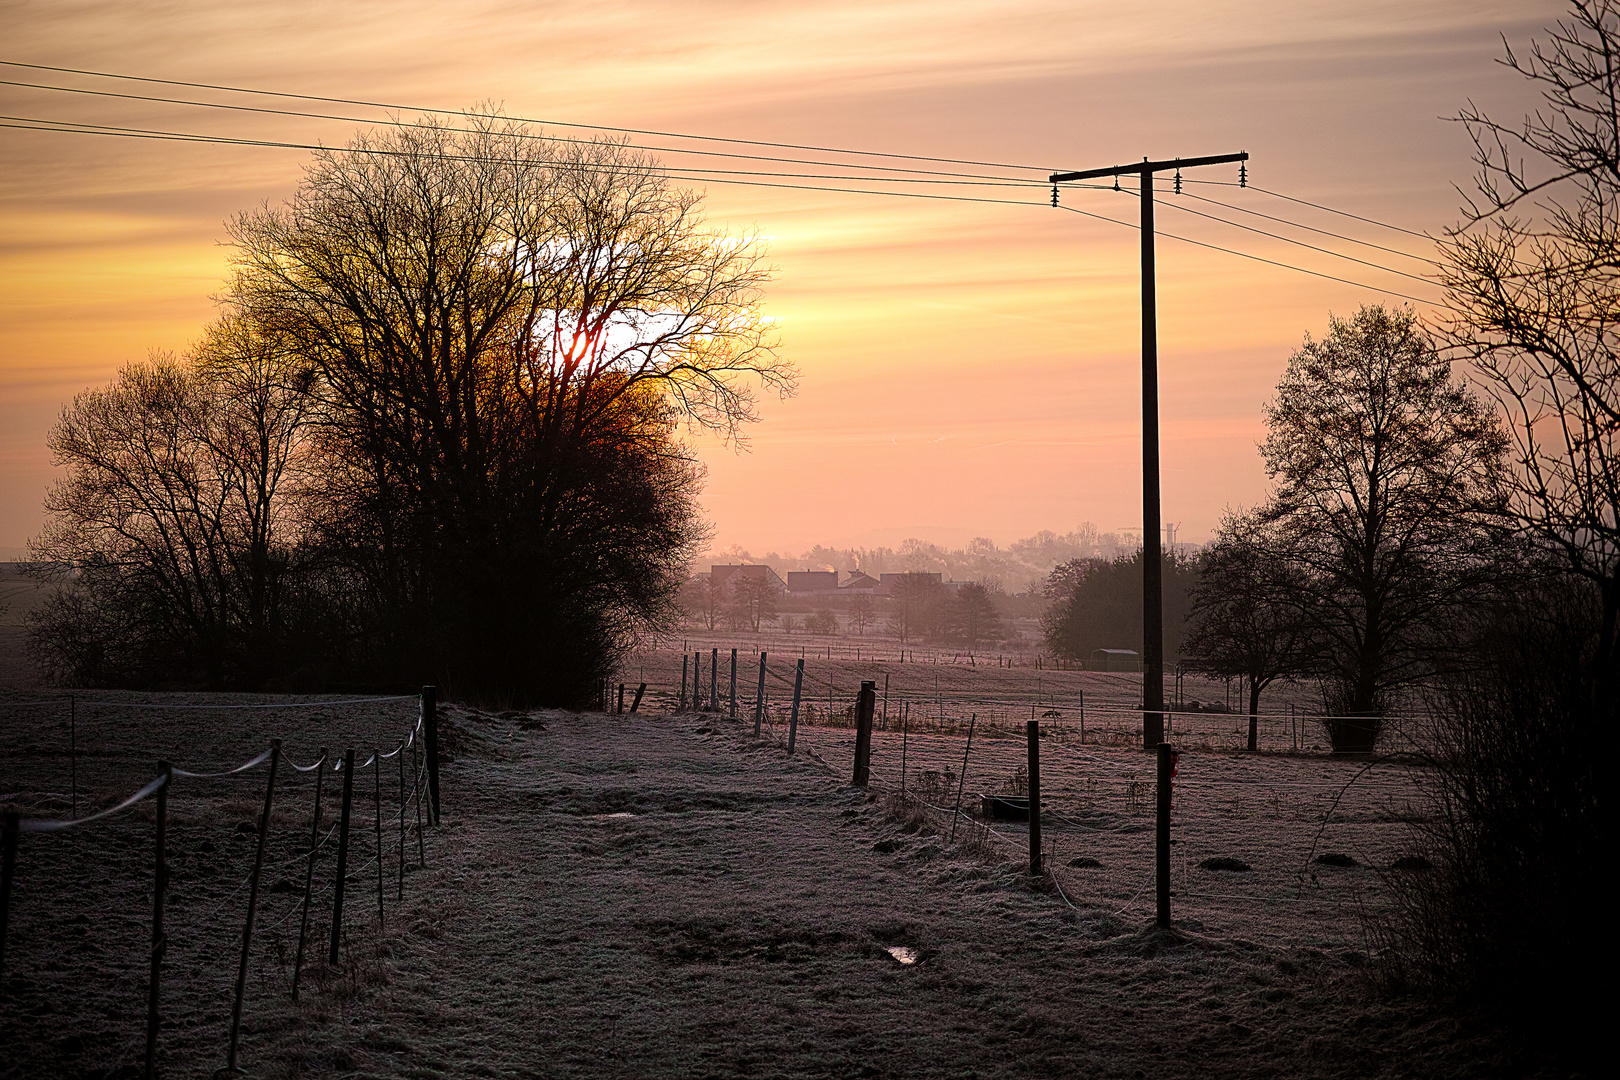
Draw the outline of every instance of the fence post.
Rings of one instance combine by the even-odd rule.
[[[379,913],[379,926],[385,925],[384,904],[384,886],[385,862],[381,826],[381,802],[380,797],[382,757],[378,748],[373,748],[374,776],[375,833],[378,869],[377,884],[377,893]]]
[[[633,714],[636,713],[643,698],[648,683],[640,682],[629,712]]]
[[[256,844],[253,867],[250,877],[248,903],[233,1005],[226,1072],[236,1072],[241,1013],[248,967],[260,876],[272,809],[274,789],[282,746],[281,738],[271,738],[270,766]]]
[[[974,729],[976,725],[976,712],[971,717],[961,774],[959,778],[959,790],[955,805],[953,809],[952,830],[950,840],[953,844],[959,815],[962,796],[965,785],[965,777]]]
[[[9,811],[0,816],[0,974],[4,969],[4,954],[9,916],[9,907],[15,871],[16,856],[19,839],[19,812]]]
[[[347,868],[348,846],[351,816],[354,766],[356,751],[351,747],[346,750],[343,760],[344,779],[340,813],[338,858],[334,882],[334,898],[329,953],[329,964],[335,966],[339,961],[339,951]]]
[[[72,816],[76,821],[78,812],[77,797],[76,760],[76,699],[75,695],[70,695],[70,774],[72,809]]]
[[[732,648],[730,655],[730,681],[728,718],[737,719],[737,664],[738,652],[737,648]]]
[[[1172,782],[1177,754],[1168,743],[1160,743],[1157,748],[1156,876],[1156,921],[1159,928],[1169,928],[1171,924],[1170,859],[1170,821],[1172,797]]]
[[[710,712],[718,712],[718,696],[717,692],[718,680],[718,648],[711,648],[711,657]]]
[[[1083,746],[1085,743],[1085,711],[1084,692],[1082,688],[1079,692],[1080,716],[1080,741]]]
[[[397,899],[402,901],[405,870],[406,806],[404,775],[405,763],[404,744],[401,744],[397,753],[399,761],[399,798],[398,847],[398,888]]]
[[[416,828],[419,851],[419,867],[425,868],[425,854],[421,782],[421,767],[418,760],[419,752],[419,740],[412,739],[412,766],[413,800],[416,812]]]
[[[312,816],[310,848],[306,868],[306,873],[299,938],[296,952],[291,999],[297,1001],[299,980],[306,943],[315,859],[318,846],[322,791],[329,754],[328,748],[323,745],[316,769],[316,781],[315,804]]]
[[[438,826],[440,818],[439,767],[436,698],[436,686],[423,686],[422,691],[422,703],[425,726],[426,743],[425,748],[430,804],[429,824]]]
[[[1030,875],[1039,875],[1042,871],[1040,804],[1039,725],[1039,721],[1027,721],[1026,725],[1029,815],[1029,837]]]
[[[903,796],[906,791],[906,766],[909,734],[908,729],[908,713],[903,705],[901,709],[902,723],[902,777],[901,792]]]
[[[875,681],[863,681],[860,685],[856,713],[856,733],[854,769],[852,782],[855,786],[866,787],[869,782],[869,766],[871,738],[876,696]]]
[[[885,673],[884,686],[883,709],[882,716],[883,730],[888,732],[889,686],[889,673]]]
[[[754,733],[757,738],[761,733],[764,708],[767,655],[766,651],[760,651],[759,670],[755,714],[755,728]]]
[[[683,653],[683,660],[682,679],[677,711],[684,713],[686,710],[686,699],[688,676],[688,669],[691,658]]]
[[[790,716],[788,751],[789,755],[793,753],[796,740],[796,731],[799,716],[805,660],[801,657],[797,661],[793,701]]]
[[[620,683],[617,688],[617,694],[616,705],[614,711],[615,715],[622,714],[624,710],[624,702],[625,684]]]
[[[172,766],[166,761],[159,761],[159,770],[165,782],[158,790],[156,811],[154,895],[148,1000],[145,1061],[144,1074],[147,1080],[154,1080],[156,1043],[159,1024],[160,975],[162,961],[166,950],[166,937],[163,927],[164,905],[168,874],[166,855],[167,796],[172,779]]]

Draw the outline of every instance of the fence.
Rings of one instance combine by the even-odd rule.
[[[181,704],[83,700],[76,696],[0,704],[10,712],[67,706],[69,741],[70,817],[25,819],[17,810],[0,813],[0,975],[4,975],[19,869],[27,866],[31,844],[110,826],[152,802],[151,897],[146,979],[143,1076],[154,1076],[163,1014],[163,973],[170,950],[189,933],[198,940],[239,898],[241,926],[224,1063],[216,1074],[237,1073],[242,1014],[254,940],[296,918],[299,928],[289,994],[296,1001],[318,907],[330,892],[327,965],[336,968],[346,936],[345,901],[348,891],[369,881],[372,865],[376,867],[377,926],[386,924],[388,892],[398,906],[404,899],[407,861],[426,867],[424,826],[438,824],[438,727],[434,687],[424,687],[421,695],[277,704]],[[242,710],[340,708],[417,699],[418,715],[390,751],[375,747],[363,762],[352,745],[336,756],[324,745],[310,764],[299,765],[286,754],[283,736],[270,737],[267,749],[240,764],[211,771],[187,769],[160,759],[155,776],[112,805],[80,817],[78,729],[83,709],[230,712]],[[232,785],[261,774],[265,777],[257,825],[238,824],[236,834],[252,834],[251,870],[203,918],[178,931],[170,910],[172,796],[211,785]],[[291,855],[271,851],[271,824],[279,790],[304,777],[314,782],[306,841]],[[263,923],[258,919],[264,876],[281,872],[301,873],[302,884],[292,905]],[[343,778],[337,820],[322,829],[326,773]],[[317,887],[316,866],[336,837],[336,865],[331,877]],[[384,808],[385,762],[397,776]],[[357,787],[368,770],[373,774],[369,801]],[[351,866],[351,858],[369,848],[371,856],[363,865]],[[139,1036],[113,1056],[117,1059],[140,1043]],[[53,897],[42,894],[23,902],[49,902]],[[192,964],[192,974],[212,964]],[[292,771],[282,779],[283,763]]]
[[[1422,870],[1421,860],[1402,849],[1406,824],[1425,815],[1422,717],[1388,717],[1383,747],[1373,759],[1340,760],[1308,752],[1307,727],[1325,718],[1295,710],[1259,716],[1262,744],[1283,754],[1233,754],[1246,745],[1249,718],[1244,714],[1167,712],[1165,758],[1142,760],[1142,707],[1043,694],[1038,700],[899,684],[900,674],[857,679],[848,668],[791,657],[785,662],[713,648],[685,656],[678,682],[640,682],[651,701],[670,710],[693,708],[727,717],[789,751],[808,753],[843,775],[886,793],[898,817],[997,857],[1029,851],[1067,905],[1088,904],[1118,917],[1146,904],[1160,917],[1172,900],[1247,921],[1257,907],[1314,919],[1368,915],[1388,900],[1388,873]],[[995,812],[1022,794],[1043,808],[1033,823],[1002,821]]]
[[[855,723],[851,695],[860,681],[876,680],[879,692],[876,731],[891,731],[907,724],[912,731],[963,736],[973,718],[982,730],[1019,733],[1027,720],[1039,719],[1050,729],[1086,745],[1140,746],[1142,737],[1141,679],[1129,673],[1019,668],[900,665],[896,659],[822,659],[793,650],[779,653],[712,646],[680,655],[663,650],[644,652],[627,668],[623,691],[635,697],[636,710],[675,711],[689,707],[752,718],[757,710],[767,725],[791,725],[795,711],[802,725],[849,728]],[[1218,699],[1224,680],[1201,680],[1212,707],[1169,703],[1164,711],[1166,738],[1193,750],[1247,749],[1250,715],[1228,709]],[[1264,710],[1255,716],[1256,749],[1306,754],[1329,750],[1321,723],[1333,718],[1290,702],[1285,710]],[[1377,752],[1421,751],[1428,743],[1426,717],[1393,714],[1382,718]],[[605,710],[616,710],[615,680],[607,680],[600,699]],[[1200,683],[1187,674],[1181,684],[1197,693]]]

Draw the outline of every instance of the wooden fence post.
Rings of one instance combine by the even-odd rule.
[[[1172,780],[1174,773],[1176,754],[1168,743],[1160,743],[1157,748],[1156,878],[1156,923],[1159,928],[1169,928],[1171,924],[1170,861],[1170,820],[1172,797]]]
[[[643,698],[647,685],[645,682],[641,682],[636,692],[629,712],[633,714],[636,713]]]
[[[346,880],[353,786],[353,777],[356,753],[354,747],[346,749],[343,761],[344,780],[340,814],[338,855],[334,884],[334,897],[329,952],[329,964],[335,966],[339,961],[339,951]]]
[[[688,669],[691,658],[683,653],[683,660],[682,679],[679,698],[677,712],[686,712],[686,699],[688,676]]]
[[[796,738],[796,732],[799,716],[805,660],[802,656],[797,661],[793,701],[790,716],[790,724],[788,746],[788,754],[793,754]]]
[[[275,783],[282,746],[281,738],[272,738],[269,775],[267,781],[263,808],[260,819],[253,866],[250,876],[249,895],[233,1004],[226,1072],[236,1072],[241,1013],[250,954],[252,935],[265,847],[271,816]]]
[[[867,787],[869,782],[869,766],[872,728],[875,710],[876,688],[875,681],[863,681],[860,686],[856,710],[856,737],[854,757],[854,769],[852,783],[856,786]]]
[[[422,689],[422,703],[425,722],[425,749],[430,801],[429,824],[437,826],[440,820],[439,762],[436,698],[436,687],[425,685]]]
[[[728,718],[737,719],[737,665],[738,651],[735,647],[730,650],[730,680]]]
[[[19,826],[20,814],[15,811],[9,811],[0,816],[0,974],[4,969],[4,955],[9,916],[9,907],[14,878],[16,857],[19,840]]]
[[[761,651],[759,658],[758,686],[756,700],[754,733],[757,738],[761,733],[765,699],[765,685],[767,661],[767,655],[766,651]]]
[[[618,684],[616,705],[614,711],[615,715],[622,714],[624,709],[625,684]]]
[[[167,943],[163,925],[166,889],[169,875],[166,860],[167,797],[172,780],[172,766],[166,761],[159,761],[159,770],[165,782],[158,790],[156,811],[154,895],[148,995],[146,1045],[144,1075],[147,1080],[154,1080],[156,1043],[159,1024],[160,974]]]
[[[710,699],[709,708],[711,712],[718,712],[718,696],[717,692],[718,682],[718,648],[711,648],[711,666]]]
[[[1039,725],[1039,721],[1027,721],[1026,726],[1029,814],[1029,839],[1030,875],[1039,875],[1042,871],[1040,807]]]
[[[329,757],[328,747],[323,746],[316,769],[316,782],[315,803],[312,816],[310,848],[306,866],[306,880],[304,890],[299,937],[295,958],[291,999],[297,1001],[299,980],[306,942],[312,889],[313,873],[318,848],[322,790]]]

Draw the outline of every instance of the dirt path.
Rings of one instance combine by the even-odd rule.
[[[357,903],[343,966],[314,970],[302,1003],[285,1000],[286,938],[269,936],[256,958],[241,1056],[255,1075],[338,1077],[1022,1077],[1389,1076],[1437,1074],[1457,1059],[1451,1024],[1375,1003],[1365,978],[1365,956],[1335,932],[1288,944],[1149,932],[1140,913],[1112,919],[1103,906],[1071,910],[1054,894],[1030,889],[1015,863],[988,863],[886,820],[881,806],[815,762],[748,735],[743,725],[694,717],[611,717],[563,714],[499,718],[456,712],[457,758],[443,770],[444,825],[428,837],[428,870],[411,875],[403,904],[389,900],[386,930]],[[0,1043],[24,1049],[8,1075],[106,1076],[107,1061],[72,1045],[71,1003],[41,1001],[38,984],[59,954],[32,942],[7,958],[12,1006],[0,1008]],[[199,1000],[176,988],[171,997],[164,1076],[205,1076],[223,1061],[221,992]],[[903,966],[889,948],[913,950],[919,961]],[[119,1026],[139,1014],[132,1001]]]

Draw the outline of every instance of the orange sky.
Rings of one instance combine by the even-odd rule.
[[[1518,44],[1561,15],[1559,4],[1527,0],[1256,2],[866,2],[271,3],[0,1],[4,60],[454,109],[489,100],[520,116],[1075,169],[1134,160],[1249,150],[1256,185],[1417,230],[1436,231],[1452,221],[1469,166],[1465,133],[1445,120],[1469,99],[1506,118],[1535,105],[1521,81],[1496,65],[1502,33]],[[766,234],[778,272],[766,302],[804,382],[798,398],[768,405],[745,454],[703,444],[715,545],[791,551],[819,543],[1017,537],[1091,520],[1106,530],[1140,525],[1137,241],[1135,232],[1044,207],[979,205],[713,185],[707,191],[713,221]],[[64,400],[150,350],[183,349],[209,318],[225,265],[222,220],[235,211],[291,194],[306,152],[134,141],[0,129],[0,557],[14,557],[40,523],[40,500],[52,474],[43,438]],[[1301,337],[1380,295],[1161,238],[1158,245],[1165,521],[1182,523],[1181,540],[1206,539],[1225,508],[1262,497],[1260,407]],[[1,114],[341,145],[359,124],[217,113],[0,86]],[[1165,209],[1160,229],[1426,298],[1435,288]],[[1415,253],[1427,254],[1426,241],[1223,187],[1222,200]],[[1137,214],[1135,198],[1101,191],[1066,193],[1065,203],[1124,219]],[[1,67],[0,79],[154,93],[153,88]],[[1317,237],[1313,242],[1421,273],[1420,263]],[[1220,166],[1199,176],[1231,181],[1236,170]]]

